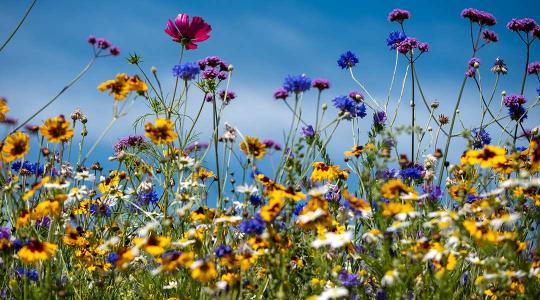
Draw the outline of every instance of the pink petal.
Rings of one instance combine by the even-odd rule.
[[[180,14],[176,17],[175,22],[176,27],[182,36],[188,36],[189,38],[189,26],[190,28],[189,21],[189,16],[186,14]]]

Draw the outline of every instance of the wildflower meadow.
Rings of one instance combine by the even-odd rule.
[[[161,20],[161,45],[151,45],[157,53],[163,45],[176,47],[176,56],[166,57],[170,69],[154,68],[143,52],[123,52],[121,43],[100,35],[80,36],[80,46],[89,53],[88,64],[79,70],[52,95],[42,95],[38,110],[19,118],[14,107],[26,102],[15,93],[0,96],[0,202],[0,298],[17,299],[540,299],[540,122],[538,108],[540,96],[540,26],[534,19],[521,16],[503,20],[487,11],[465,7],[451,22],[467,26],[458,42],[470,55],[459,58],[462,75],[451,79],[452,98],[446,100],[445,111],[435,95],[427,95],[423,70],[430,67],[425,61],[434,51],[412,24],[426,15],[396,7],[384,17],[394,29],[375,43],[384,43],[388,52],[380,56],[392,63],[392,69],[369,73],[364,70],[363,45],[358,45],[334,54],[335,60],[317,62],[325,69],[339,70],[340,78],[329,80],[321,74],[274,74],[283,84],[263,97],[285,109],[287,122],[274,122],[284,135],[271,139],[229,121],[226,114],[244,96],[234,91],[236,66],[215,52],[211,57],[198,53],[225,31],[202,13],[170,11],[170,19]],[[107,67],[110,75],[92,84],[93,96],[108,97],[108,107],[94,107],[104,116],[92,121],[84,110],[50,112],[50,106],[66,100],[64,94],[77,87],[98,66]],[[36,9],[33,0],[9,31],[0,32],[0,57],[17,42]],[[145,107],[128,125],[132,133],[109,143],[113,129],[125,123],[134,106]],[[501,42],[519,47],[510,60],[482,54]],[[387,87],[381,92],[366,83],[369,75]],[[474,126],[465,125],[462,115],[464,111],[474,111]],[[335,79],[345,83],[349,90],[333,89]],[[101,132],[92,132],[96,123],[105,124]],[[43,79],[56,76],[53,67]],[[348,145],[337,152],[330,145]],[[513,38],[499,40],[501,31]],[[250,104],[240,110],[250,115]],[[517,85],[504,80],[513,77]]]

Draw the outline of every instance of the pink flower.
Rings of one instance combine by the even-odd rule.
[[[165,31],[169,36],[173,37],[173,41],[180,43],[185,46],[187,50],[197,49],[197,43],[207,40],[212,29],[210,25],[205,22],[201,17],[196,16],[192,18],[191,23],[187,14],[179,14],[174,21],[169,20]]]

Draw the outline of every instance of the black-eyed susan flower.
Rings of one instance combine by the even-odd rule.
[[[46,242],[42,242],[36,239],[32,239],[17,252],[18,256],[23,262],[28,263],[33,263],[37,261],[44,261],[49,259],[57,250],[58,246],[54,244]]]
[[[163,254],[157,258],[158,263],[160,263],[162,269],[169,272],[175,271],[181,267],[187,268],[192,264],[195,258],[194,253],[189,251],[188,252],[174,251],[170,251]]]
[[[145,82],[141,80],[139,76],[137,75],[133,75],[135,76],[131,76],[128,81],[128,86],[130,90],[131,91],[136,92],[139,94],[144,94],[148,89],[148,88]]]
[[[505,153],[506,155],[506,150],[500,147],[488,145],[485,145],[483,149],[479,150],[469,150],[462,156],[461,160],[462,164],[466,164],[473,165],[477,164],[484,168],[488,168],[496,166],[500,164],[506,163],[507,159]]]
[[[63,241],[65,245],[82,247],[89,245],[89,241],[86,238],[90,236],[92,234],[86,232],[80,227],[75,228],[71,226],[68,225],[66,228],[66,234],[63,238]]]
[[[327,180],[330,181],[334,181],[339,178],[339,177],[341,173],[339,166],[335,165],[326,165],[325,163],[321,162],[315,162],[312,164],[313,170],[311,176],[311,180],[315,182]]]
[[[370,204],[366,201],[362,199],[358,198],[353,195],[351,195],[347,189],[344,189],[342,193],[343,196],[347,202],[348,206],[356,213],[362,215],[360,216],[366,217],[370,216],[372,214],[372,210]]]
[[[348,157],[354,156],[358,158],[364,151],[370,150],[374,149],[375,146],[373,144],[369,143],[364,146],[360,145],[354,145],[351,150],[345,151],[344,154],[347,158]]]
[[[241,142],[239,146],[242,151],[247,155],[252,157],[255,159],[259,159],[263,158],[266,152],[266,145],[259,140],[258,138],[249,136],[246,136],[244,140]]]
[[[404,184],[401,180],[397,179],[391,179],[384,184],[381,189],[382,195],[384,198],[391,199],[396,199],[403,195],[407,195],[411,194],[415,195],[417,194],[415,190],[411,187]]]
[[[29,151],[29,140],[30,142],[29,136],[24,133],[20,132],[16,132],[9,135],[6,139],[2,147],[2,159],[6,162],[10,162],[14,160],[19,159],[25,156]]]
[[[57,216],[62,212],[63,202],[67,199],[67,195],[63,194],[60,194],[41,202],[36,206],[32,212],[31,218],[34,220],[39,220],[47,216]]]
[[[217,271],[215,265],[212,261],[206,260],[200,260],[191,264],[190,269],[191,267],[191,274],[192,278],[198,281],[203,282],[207,282],[212,280],[217,277]]]
[[[108,80],[102,83],[97,87],[100,92],[109,90],[109,95],[113,96],[114,100],[118,101],[122,101],[128,96],[130,92],[135,91],[135,92],[144,93],[147,89],[146,85],[137,75],[130,77],[125,73],[118,73],[115,79]]]
[[[162,236],[156,237],[152,235],[144,239],[139,237],[134,239],[134,243],[137,247],[141,247],[145,251],[153,256],[157,256],[162,254],[165,252],[165,248],[170,244],[171,240],[170,238]]]
[[[168,119],[159,118],[155,120],[155,125],[151,123],[146,123],[144,128],[146,136],[151,139],[154,144],[167,144],[172,142],[178,135],[174,132],[174,123]]]
[[[54,143],[65,142],[72,138],[74,134],[74,130],[70,127],[70,122],[65,119],[63,115],[61,115],[52,118],[48,118],[40,128],[41,133],[50,143]]]
[[[277,191],[270,193],[270,199],[268,203],[262,207],[260,211],[260,215],[263,220],[267,222],[270,222],[276,218],[282,210],[285,204],[282,192],[278,191]]]

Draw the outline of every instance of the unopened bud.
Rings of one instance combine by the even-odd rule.
[[[157,72],[157,68],[154,66],[151,67],[151,72],[154,74],[158,73]]]

